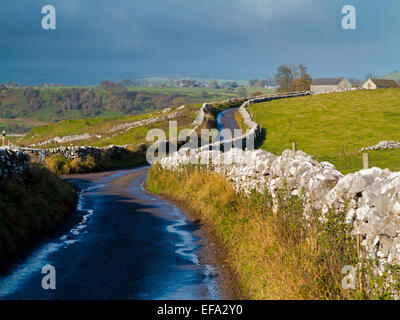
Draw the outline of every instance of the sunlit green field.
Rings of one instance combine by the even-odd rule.
[[[261,148],[276,154],[290,148],[293,141],[297,142],[297,147],[320,161],[328,161],[334,164],[343,173],[355,172],[362,169],[362,155],[358,152],[361,148],[374,145],[384,140],[400,141],[400,89],[386,89],[373,91],[357,91],[319,95],[272,101],[251,106],[251,110],[256,120],[266,131],[266,139]],[[395,150],[369,152],[371,165],[396,171],[400,171],[400,149]]]

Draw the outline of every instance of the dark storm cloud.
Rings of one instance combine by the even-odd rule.
[[[314,76],[333,75],[362,76],[368,72],[386,73],[398,68],[399,41],[397,35],[399,30],[400,6],[396,0],[377,1],[367,0],[210,0],[57,0],[2,0],[0,7],[0,66],[50,68],[79,70],[124,71],[144,73],[171,73],[180,72],[249,77],[253,75],[272,76],[277,65],[288,62],[307,64]],[[346,4],[352,4],[357,8],[358,30],[346,31],[341,28],[341,7]],[[57,31],[45,31],[41,29],[41,7],[47,4],[53,4],[57,10]]]

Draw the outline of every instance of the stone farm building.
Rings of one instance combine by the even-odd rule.
[[[311,89],[312,93],[321,93],[340,92],[350,90],[352,89],[352,84],[345,78],[320,78],[322,79],[317,79],[313,80],[313,82],[311,86]]]
[[[399,88],[399,84],[394,80],[382,79],[368,79],[362,86],[363,89],[372,90],[384,88]]]

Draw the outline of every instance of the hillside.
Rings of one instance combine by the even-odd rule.
[[[113,145],[132,145],[144,143],[148,130],[155,128],[160,128],[168,132],[168,120],[172,118],[177,121],[179,127],[190,128],[200,108],[201,104],[194,104],[183,107],[173,107],[140,115],[136,115],[121,117],[110,117],[89,119],[67,120],[62,121],[52,124],[35,128],[29,132],[26,136],[16,142],[17,144],[27,146],[39,146],[46,148],[62,146],[81,145],[89,145],[99,147]]]
[[[63,120],[105,117],[116,117],[141,114],[166,108],[170,106],[213,101],[218,101],[237,96],[237,92],[223,89],[219,90],[206,88],[166,88],[144,87],[53,87],[41,88],[33,87],[9,88],[0,86],[0,129],[13,133],[19,133],[26,132],[36,126]]]
[[[387,75],[382,76],[381,78],[386,79],[394,80],[399,81],[400,81],[400,71],[396,71]]]
[[[328,161],[332,163],[343,173],[354,172],[362,169],[362,158],[359,149],[375,145],[384,140],[400,141],[400,130],[398,125],[400,120],[400,89],[387,89],[387,90],[365,91],[358,91],[320,95],[273,101],[252,106],[251,111],[254,115],[256,120],[266,131],[266,139],[261,148],[276,154],[290,148],[293,141],[297,142],[298,149],[311,155],[320,161]],[[396,171],[400,170],[400,149],[370,152],[370,159],[371,165]]]

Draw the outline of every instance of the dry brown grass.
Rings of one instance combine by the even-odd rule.
[[[59,163],[55,157],[50,157],[52,158],[46,158],[45,161],[45,165],[48,170],[54,173],[57,173],[59,170]]]
[[[182,202],[196,213],[204,226],[213,232],[226,255],[226,261],[235,273],[244,296],[253,299],[349,299],[357,297],[357,293],[344,291],[341,287],[341,269],[344,265],[355,263],[351,239],[339,239],[329,232],[328,228],[312,221],[306,228],[301,206],[296,199],[282,201],[285,205],[284,211],[273,213],[271,209],[271,199],[268,195],[254,194],[249,196],[236,194],[230,183],[225,178],[213,173],[201,172],[196,169],[186,169],[182,172],[168,172],[155,165],[150,171],[147,186],[152,192],[172,197]],[[331,238],[318,236],[322,231],[328,232]],[[342,234],[334,230],[337,235]]]
[[[85,160],[77,158],[78,159],[67,159],[60,155],[55,155],[45,159],[45,165],[47,169],[53,173],[61,175],[62,174],[85,173],[130,167],[145,163],[146,160],[145,155],[146,148],[142,146],[128,146],[125,153],[114,157],[105,156],[100,159],[88,156]]]

